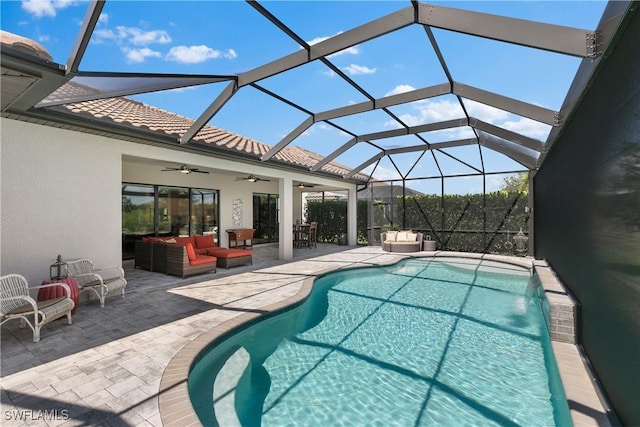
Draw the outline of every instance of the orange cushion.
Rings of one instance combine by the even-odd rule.
[[[195,243],[194,236],[190,236],[186,237],[175,237],[176,242],[182,245],[186,245],[187,243],[191,243],[193,246]]]
[[[212,256],[206,256],[198,255],[196,259],[192,260],[189,261],[189,264],[193,266],[211,263],[215,265],[217,262],[217,258]]]
[[[252,250],[238,249],[217,248],[213,249],[209,249],[206,254],[213,256],[224,259],[234,258],[241,257],[252,256]]]
[[[213,235],[210,235],[206,236],[194,236],[195,240],[195,247],[199,249],[213,247],[217,246],[216,245],[213,238]]]
[[[196,260],[197,258],[197,254],[196,256],[195,250],[191,242],[190,242],[185,245],[188,258],[190,262]]]

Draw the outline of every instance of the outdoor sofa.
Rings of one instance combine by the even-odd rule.
[[[404,253],[417,252],[422,250],[423,240],[423,234],[419,232],[415,233],[411,231],[389,231],[381,233],[381,243],[383,251],[392,252]]]
[[[183,277],[206,272],[215,271],[216,267],[228,268],[244,264],[252,264],[252,251],[247,249],[230,249],[217,246],[211,234],[202,236],[174,237],[146,237],[135,243],[135,267]]]

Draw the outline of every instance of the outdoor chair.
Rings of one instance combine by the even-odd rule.
[[[317,249],[317,225],[318,223],[314,221],[310,223],[308,242],[309,248],[313,247]]]
[[[120,267],[116,267],[105,269],[95,269],[92,262],[87,259],[80,259],[67,262],[68,274],[76,279],[80,293],[85,292],[89,292],[89,301],[91,298],[91,293],[95,294],[100,299],[100,307],[103,309],[106,297],[120,290],[122,298],[124,298],[124,292],[127,285],[127,281],[124,277],[124,270]]]
[[[30,296],[27,279],[18,274],[11,274],[0,277],[0,300],[2,324],[11,319],[21,319],[21,328],[28,324],[33,332],[33,342],[40,342],[40,331],[43,326],[62,316],[66,315],[68,324],[72,324],[71,312],[75,305],[71,297],[70,287],[64,283],[57,283],[45,284],[38,288],[60,286],[64,288],[67,296],[41,301],[37,301]]]

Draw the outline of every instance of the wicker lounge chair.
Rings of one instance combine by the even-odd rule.
[[[69,261],[67,264],[69,275],[75,278],[78,284],[80,293],[85,292],[89,292],[89,299],[92,292],[100,299],[100,308],[104,307],[106,297],[120,290],[123,299],[124,297],[124,292],[127,285],[127,281],[124,277],[124,270],[120,267],[115,267],[107,269],[95,269],[92,262],[87,259],[78,259],[80,260]]]
[[[11,319],[21,319],[21,328],[27,323],[33,332],[33,341],[37,343],[40,339],[40,331],[43,326],[60,317],[66,315],[68,320],[68,324],[72,324],[71,312],[75,305],[71,297],[71,291],[68,285],[64,283],[54,283],[42,285],[41,287],[47,287],[60,286],[64,288],[67,296],[43,301],[37,301],[30,296],[29,291],[28,282],[23,276],[16,274],[11,274],[0,277],[0,300],[2,324]]]
[[[409,231],[390,231],[381,233],[381,244],[383,250],[389,252],[408,253],[421,251],[423,243],[423,233],[413,233]]]

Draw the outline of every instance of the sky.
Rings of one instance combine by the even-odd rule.
[[[245,72],[299,50],[299,45],[243,1],[110,1],[106,3],[79,69],[83,71],[233,75]],[[433,28],[433,33],[454,81],[559,111],[581,59]],[[329,56],[329,60],[375,98],[448,82],[422,26],[413,25]],[[410,1],[288,1],[261,1],[263,6],[310,45],[411,5]],[[2,29],[37,41],[49,51],[56,63],[66,64],[86,12],[88,2],[71,0],[0,1]],[[208,124],[274,145],[307,118],[306,114],[251,87],[242,87]],[[483,147],[473,146],[448,149],[433,154],[409,153],[383,159],[373,173],[379,179],[399,178],[396,168],[409,177],[434,177],[440,174],[464,175],[483,168],[489,172],[523,170],[522,166],[503,155]],[[258,82],[263,87],[315,113],[367,100],[322,63],[315,61]],[[432,2],[438,5],[591,30],[596,28],[607,2],[598,1],[472,1]],[[196,120],[227,84],[219,83],[134,96],[129,97]],[[392,113],[410,126],[462,117],[462,109],[456,96],[446,95],[389,108]],[[550,126],[465,99],[464,106],[474,117],[544,142],[548,136]],[[292,143],[326,156],[349,140],[351,136],[325,123],[316,123]],[[399,128],[392,117],[378,110],[332,120],[335,124],[358,135]],[[362,142],[335,160],[354,168],[379,151],[368,144]],[[482,191],[482,178],[462,177],[445,181],[445,191],[460,193]],[[421,134],[430,143],[473,137],[470,127]],[[415,135],[375,142],[384,149],[420,144]],[[424,192],[440,192],[440,180],[412,181],[409,185]],[[501,187],[503,175],[487,177],[487,191]]]

